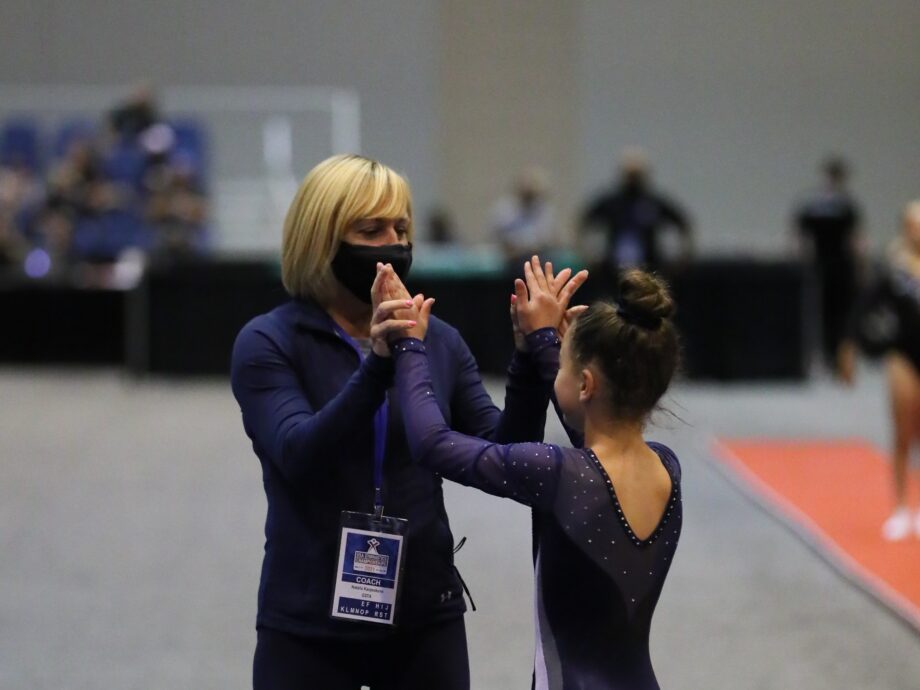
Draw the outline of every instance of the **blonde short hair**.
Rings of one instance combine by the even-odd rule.
[[[407,235],[410,242],[413,234],[411,195],[407,181],[392,169],[374,160],[360,156],[345,154],[328,158],[312,169],[303,180],[287,212],[283,228],[281,267],[284,287],[291,296],[323,300],[329,297],[332,283],[331,263],[347,230],[355,221],[365,218],[408,218]]]
[[[920,223],[920,199],[919,199],[908,202],[905,206],[902,212],[902,219],[905,224],[909,222],[916,222]]]

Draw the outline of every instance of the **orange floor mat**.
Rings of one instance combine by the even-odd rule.
[[[920,538],[915,536],[901,542],[885,542],[881,536],[881,525],[892,509],[892,492],[889,463],[885,454],[863,441],[768,441],[724,440],[717,443],[716,456],[748,485],[769,509],[774,510],[795,530],[853,580],[863,586],[920,632]],[[911,478],[912,487],[916,488],[917,476],[915,472]]]

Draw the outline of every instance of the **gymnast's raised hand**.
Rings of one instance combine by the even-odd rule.
[[[588,270],[582,270],[573,276],[572,269],[567,267],[554,275],[552,262],[547,262],[543,266],[538,256],[534,255],[530,260],[524,263],[524,279],[515,279],[515,291],[512,296],[510,310],[515,342],[517,350],[526,351],[526,335],[541,328],[549,327],[556,328],[562,338],[575,317],[588,307],[583,305],[569,307],[569,302],[574,294],[588,278]]]

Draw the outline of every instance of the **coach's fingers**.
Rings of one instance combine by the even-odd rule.
[[[371,339],[387,339],[393,336],[401,333],[416,326],[418,321],[412,320],[389,320],[376,324],[371,327]]]
[[[412,300],[388,300],[378,304],[372,316],[372,324],[380,323],[386,320],[395,312],[402,309],[409,309],[413,308],[414,304]]]

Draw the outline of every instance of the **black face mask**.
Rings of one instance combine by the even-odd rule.
[[[412,245],[397,244],[378,246],[355,245],[342,241],[336,255],[331,263],[332,272],[336,279],[356,297],[367,304],[371,304],[371,288],[376,277],[376,263],[391,264],[396,274],[401,280],[405,280],[412,262]]]

